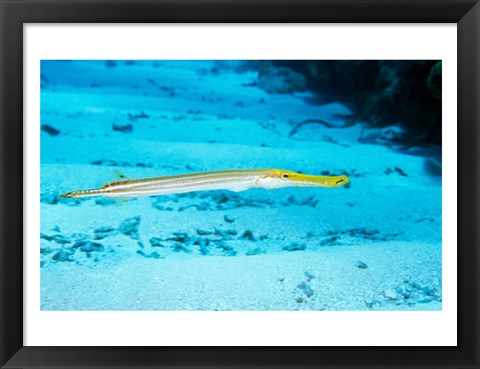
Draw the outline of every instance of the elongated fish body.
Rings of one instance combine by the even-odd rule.
[[[242,191],[252,188],[260,188],[271,189],[289,187],[338,187],[350,182],[347,176],[314,176],[278,169],[254,169],[252,170],[232,170],[205,172],[188,174],[140,179],[128,179],[109,183],[97,189],[71,191],[60,196],[64,198],[78,198],[96,196],[101,196],[113,198],[130,198],[144,196],[155,196],[200,191],[219,190]]]

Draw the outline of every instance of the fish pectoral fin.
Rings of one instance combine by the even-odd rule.
[[[251,188],[254,188],[258,186],[254,186],[241,184],[242,185],[232,186],[232,187],[227,190],[229,190],[233,192],[239,192],[247,190]]]
[[[122,179],[129,178],[126,175],[122,174],[119,170],[115,169],[114,170],[114,171],[116,178]]]

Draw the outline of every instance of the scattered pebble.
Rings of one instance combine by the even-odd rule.
[[[116,229],[113,227],[107,226],[103,226],[105,227],[101,227],[94,230],[94,239],[102,239],[109,236],[113,235],[116,233]]]
[[[118,131],[124,133],[132,133],[133,131],[133,125],[129,123],[122,123],[115,121],[112,124],[112,128],[114,131]]]
[[[388,168],[383,172],[387,175],[389,175],[393,173],[396,173],[402,176],[408,176],[408,174],[404,172],[401,168],[397,167],[394,167],[394,169],[390,168]]]
[[[143,256],[147,258],[151,258],[158,259],[163,258],[156,252],[155,251],[149,254],[147,254],[141,250],[137,250],[136,253]]]
[[[320,244],[323,245],[327,245],[331,244],[340,239],[339,235],[344,235],[348,237],[354,237],[361,238],[374,241],[388,241],[393,239],[400,234],[381,234],[379,230],[375,229],[357,228],[350,229],[341,231],[328,231],[327,235],[332,237],[328,239],[324,239]]]
[[[365,300],[365,304],[368,308],[372,308],[376,305],[379,305],[380,303],[379,301],[375,300],[367,300],[366,302]]]
[[[184,245],[180,243],[175,243],[173,246],[173,250],[174,252],[178,252],[182,251],[186,253],[191,253],[192,251]]]
[[[237,254],[234,248],[226,243],[222,241],[216,243],[218,248],[222,249],[225,255],[230,256],[234,256]]]
[[[73,246],[74,249],[79,249],[84,252],[95,252],[104,251],[105,249],[103,245],[99,243],[91,241],[83,240],[79,241],[77,241]]]
[[[54,250],[48,247],[40,247],[40,254],[48,254],[54,251]]]
[[[174,236],[166,239],[168,241],[174,241],[180,243],[186,243],[190,241],[191,239],[191,237],[185,232],[173,232]]]
[[[157,237],[151,237],[149,241],[152,247],[165,247],[162,243],[163,240]]]
[[[290,244],[283,247],[282,246],[282,250],[291,251],[305,250],[306,249],[306,245],[302,243],[297,243],[293,242],[295,243],[290,243]]]
[[[119,232],[129,236],[138,233],[138,229],[140,224],[141,218],[140,216],[136,216],[134,217],[125,219],[120,225],[118,228]]]
[[[252,256],[266,253],[266,250],[263,249],[259,247],[255,247],[257,248],[252,249],[248,251],[247,251],[246,255],[248,256]]]
[[[425,218],[421,218],[415,221],[415,223],[427,222],[431,222],[431,223],[435,222],[435,219],[434,218],[424,217]]]
[[[396,167],[394,168],[396,172],[400,174],[402,176],[408,176],[408,174],[403,171],[405,170],[400,169],[402,168]]]
[[[310,298],[312,295],[313,297],[314,292],[312,288],[305,282],[303,282],[299,284],[298,283],[297,288],[298,288],[303,291],[306,296]]]
[[[433,302],[435,299],[432,297],[429,297],[422,299],[417,302],[420,303],[422,304],[425,303]]]
[[[357,261],[354,265],[356,267],[361,269],[365,269],[368,268],[368,265],[365,263],[361,261]]]
[[[115,199],[107,198],[100,197],[100,198],[95,199],[95,204],[103,206],[107,206],[116,204],[117,202]]]
[[[255,241],[255,238],[252,231],[251,230],[247,230],[239,237],[242,239],[250,240],[251,241]]]
[[[326,238],[321,241],[320,242],[320,246],[327,246],[332,244],[336,244],[340,237],[336,236],[331,236],[333,237]]]
[[[239,233],[234,229],[228,229],[224,231],[225,234],[233,236],[237,235]]]
[[[233,238],[225,232],[227,231],[216,229],[214,233],[218,236],[225,240],[229,240]]]
[[[109,159],[97,159],[99,160],[94,160],[90,162],[90,164],[95,165],[111,166],[118,167],[130,167],[134,166],[130,163],[123,161],[116,161]],[[140,166],[138,165],[142,163],[137,163],[136,166]]]
[[[202,255],[208,255],[209,253],[209,251],[206,245],[204,244],[200,244],[200,251]]]
[[[128,114],[128,119],[131,121],[135,121],[139,119],[145,119],[150,117],[142,111],[141,110],[140,114]]]
[[[315,275],[308,271],[305,271],[304,274],[307,278],[309,280],[311,280],[315,278]]]
[[[193,204],[185,206],[181,206],[178,210],[179,211],[183,211],[192,208],[196,209],[198,211],[202,211],[209,210],[209,204],[205,202],[200,203],[202,204]]]
[[[230,223],[231,223],[235,222],[235,218],[229,215],[225,215],[224,218],[225,222]]]
[[[80,204],[82,200],[83,199],[64,199],[59,197],[59,193],[57,192],[47,192],[41,194],[40,199],[41,203],[43,203],[51,205],[55,205],[59,203],[62,203],[71,206],[75,206]]]
[[[210,244],[211,240],[207,238],[203,239],[204,238],[197,238],[193,243],[193,245],[202,246],[202,245],[206,246]]]
[[[392,289],[388,289],[384,291],[384,293],[385,297],[390,300],[396,300],[398,297],[398,295],[396,291]]]
[[[41,239],[44,239],[48,241],[52,241],[62,245],[67,244],[72,242],[70,239],[63,235],[59,234],[58,234],[51,236],[41,233],[40,236]]]
[[[60,131],[52,126],[51,126],[47,124],[43,124],[41,127],[41,130],[47,133],[51,136],[56,136],[60,134],[62,132]]]
[[[71,250],[60,249],[52,256],[52,260],[60,262],[73,261],[71,258],[74,252],[70,251]]]

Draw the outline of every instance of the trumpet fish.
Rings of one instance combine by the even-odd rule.
[[[62,198],[79,198],[97,196],[102,196],[112,198],[131,198],[143,196],[153,196],[212,190],[228,190],[237,192],[253,188],[275,189],[289,187],[337,187],[345,185],[350,181],[346,175],[334,176],[322,176],[308,175],[280,169],[253,169],[251,170],[232,170],[216,171],[139,179],[127,179],[108,183],[97,189],[71,191],[61,195]]]

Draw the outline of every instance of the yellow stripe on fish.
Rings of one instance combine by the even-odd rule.
[[[345,185],[350,181],[346,175],[336,176],[320,176],[308,175],[280,169],[253,169],[251,170],[230,170],[206,172],[139,179],[128,179],[109,183],[97,189],[72,191],[59,196],[63,198],[78,198],[96,196],[101,196],[113,198],[130,198],[144,196],[153,196],[211,190],[228,190],[237,192],[253,188],[273,189],[289,187],[337,187]]]

